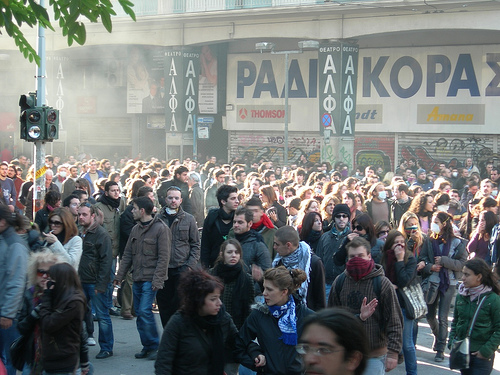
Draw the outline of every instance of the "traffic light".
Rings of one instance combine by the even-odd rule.
[[[45,127],[44,126],[45,132],[44,139],[48,141],[53,141],[54,139],[58,139],[59,127],[59,110],[55,109],[51,107],[44,107]]]
[[[38,141],[43,139],[45,117],[44,119],[44,107],[36,107],[36,93],[29,93],[29,95],[22,95],[19,102],[21,115],[20,118],[20,135],[21,139],[32,142]]]
[[[20,118],[20,135],[21,139],[31,142],[40,141],[53,141],[54,139],[58,139],[59,131],[59,110],[46,106],[36,107],[36,93],[31,92],[29,95],[21,95],[20,102],[19,101],[21,115]]]

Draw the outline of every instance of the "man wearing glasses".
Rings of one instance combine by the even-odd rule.
[[[332,215],[334,219],[334,224],[331,230],[322,235],[318,243],[315,254],[322,259],[325,269],[325,284],[326,298],[328,298],[332,284],[336,277],[343,272],[344,266],[334,264],[334,254],[347,242],[346,240],[347,236],[351,231],[349,223],[350,217],[350,208],[345,204],[337,204],[334,208]]]
[[[352,314],[342,309],[334,308],[323,310],[316,314],[309,316],[304,322],[303,330],[296,349],[302,359],[304,374],[343,375],[361,375],[365,369],[368,356],[368,341],[363,327],[359,320]]]

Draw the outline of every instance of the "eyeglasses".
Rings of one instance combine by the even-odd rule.
[[[345,214],[338,214],[334,216],[336,217],[334,218],[341,219],[348,218],[349,216]]]
[[[365,230],[364,229],[364,227],[358,224],[358,225],[353,226],[353,229],[359,231]]]
[[[60,221],[53,221],[49,220],[49,224],[52,225],[57,226],[61,226],[63,223]]]
[[[37,270],[37,276],[41,277],[46,276],[50,275],[49,274],[48,270],[38,269]]]
[[[338,349],[332,349],[328,347],[324,346],[311,346],[307,344],[299,344],[295,346],[297,353],[301,355],[312,354],[316,356],[325,356],[336,352],[340,352],[345,350],[344,348]]]

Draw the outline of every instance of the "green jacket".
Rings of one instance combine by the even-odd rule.
[[[493,292],[489,292],[480,296],[481,299],[487,297],[481,308],[472,331],[470,339],[470,352],[474,352],[479,351],[483,357],[490,359],[500,344],[500,296]],[[479,298],[471,302],[469,297],[465,297],[459,294],[456,298],[454,313],[448,344],[449,348],[454,340],[461,340],[465,338],[469,329],[469,326],[475,313],[478,303]]]

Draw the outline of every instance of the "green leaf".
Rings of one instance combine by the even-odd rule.
[[[102,12],[101,11],[100,17],[101,15],[101,20],[103,24],[103,25],[110,34],[112,31],[112,25],[111,16],[108,14],[110,13]]]

